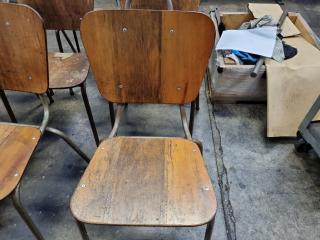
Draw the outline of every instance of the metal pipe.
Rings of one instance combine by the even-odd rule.
[[[74,143],[73,142],[66,134],[59,130],[51,127],[46,127],[45,132],[48,132],[56,135],[61,138],[76,152],[88,163],[90,162],[90,158]],[[39,126],[35,125],[24,124],[12,123],[4,123],[7,125],[15,126],[19,126],[30,127],[39,128]],[[0,123],[2,123],[1,121]]]
[[[127,9],[129,9],[131,5],[131,0],[126,0],[124,8]]]
[[[76,53],[76,50],[73,45],[71,41],[68,36],[64,30],[61,30],[61,31],[63,34],[66,40],[74,53]]]
[[[0,91],[0,95],[4,105],[10,118],[13,123],[17,123],[17,121],[12,109],[8,100],[5,94],[4,90],[1,89]]]
[[[204,240],[211,240],[212,236],[213,229],[215,220],[215,216],[207,225],[205,236]]]
[[[50,103],[49,101],[50,106],[53,102],[54,104],[54,100],[49,90],[47,90],[46,94],[49,99]]]
[[[190,113],[189,126],[189,130],[192,136],[193,133],[194,123],[195,112],[196,106],[196,104],[194,100],[191,104]]]
[[[78,52],[79,54],[81,52],[78,39],[77,34],[75,30],[73,30],[73,34],[76,45]]]
[[[43,119],[39,129],[40,129],[41,134],[42,136],[48,124],[50,114],[49,113],[49,108],[48,104],[42,95],[38,94],[40,95],[37,95],[39,98],[42,104],[43,108]]]
[[[252,73],[249,75],[254,78],[257,77],[258,74],[265,61],[265,57],[261,56],[255,66]],[[282,30],[281,29],[284,22],[286,18],[288,13],[286,9],[282,14],[277,24],[277,30],[278,34],[280,34]]]
[[[14,206],[17,211],[29,228],[35,237],[39,240],[44,240],[44,238],[39,230],[34,223],[31,218],[28,214],[26,210],[23,206],[20,199],[20,183],[19,183],[12,194],[11,195],[12,201]]]
[[[110,133],[108,137],[109,138],[110,138],[114,137],[117,133],[119,126],[122,114],[125,108],[125,105],[121,104],[117,106],[115,122],[111,132]]]
[[[196,110],[199,111],[200,109],[200,93],[199,93],[196,99]]]
[[[167,0],[167,4],[168,10],[174,10],[172,0]]]
[[[185,135],[188,140],[192,140],[191,132],[189,130],[188,126],[187,115],[185,110],[184,105],[179,105],[180,109],[180,115],[184,131]]]
[[[115,120],[115,116],[114,107],[112,102],[109,102],[109,110],[111,123],[112,128],[114,125]]]
[[[75,220],[76,222],[81,235],[83,240],[89,240],[89,237],[85,227],[84,223],[81,222],[76,219]]]
[[[95,123],[93,117],[90,105],[87,95],[85,82],[80,86],[83,99],[87,114],[89,119],[90,125],[92,130],[96,145],[99,146],[100,142],[97,130],[96,129]]]
[[[62,54],[64,51],[62,45],[60,34],[60,30],[56,30],[55,33],[57,42],[58,44],[59,50]]]
[[[253,70],[250,75],[250,76],[254,78],[257,77],[258,74],[260,70],[264,63],[265,59],[265,57],[261,56],[255,66]]]
[[[65,134],[61,131],[57,129],[49,127],[45,128],[46,132],[49,132],[58,136],[64,140],[72,149],[76,152],[88,163],[90,162],[90,158],[77,146],[76,146],[70,138]]]

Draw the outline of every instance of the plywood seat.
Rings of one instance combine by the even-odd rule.
[[[56,89],[70,88],[75,87],[79,85],[85,81],[88,74],[89,68],[89,64],[86,55],[83,53],[48,53],[49,71],[49,88]]]
[[[116,137],[103,141],[92,158],[71,200],[71,209],[74,216],[82,222],[94,224],[102,224],[134,226],[195,226],[206,224],[214,217],[216,210],[215,194],[202,157],[197,145],[191,141],[179,138]]]
[[[13,125],[5,124],[0,124],[0,201],[6,197],[15,189],[19,182],[27,165],[34,150],[38,143],[41,134],[39,129],[34,127],[17,126]]]

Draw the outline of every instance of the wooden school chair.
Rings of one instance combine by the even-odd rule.
[[[211,237],[216,209],[216,201],[212,184],[199,148],[192,140],[189,130],[184,105],[194,101],[199,91],[213,46],[215,32],[211,19],[204,14],[192,12],[137,10],[101,10],[88,13],[84,18],[81,25],[81,33],[85,48],[101,95],[107,100],[118,104],[115,123],[109,137],[100,144],[78,185],[72,197],[71,208],[73,215],[77,221],[83,239],[89,238],[83,223],[128,226],[181,227],[207,225],[205,239],[209,240]],[[158,137],[115,137],[120,123],[120,118],[126,103],[131,104],[179,104],[183,128],[187,139]]]
[[[200,0],[120,0],[120,8],[123,9],[142,9],[165,10],[174,10],[193,11],[197,11],[199,10]],[[195,110],[199,111],[200,109],[200,99],[199,95],[198,95],[195,101],[191,103],[190,114],[189,129],[192,135],[193,132],[195,114]]]
[[[49,116],[49,107],[43,96],[47,91],[49,83],[49,74],[47,60],[46,38],[43,23],[39,14],[29,7],[16,4],[0,3],[0,37],[1,41],[0,60],[0,94],[7,90],[25,92],[36,94],[41,102],[44,110],[43,118],[41,126],[26,125],[0,122],[0,201],[7,198],[11,198],[16,209],[37,239],[43,239],[42,235],[34,223],[21,203],[20,196],[20,185],[24,172],[33,153],[42,135],[46,132],[52,133],[59,136],[64,140],[82,157],[88,162],[89,159],[66,135],[59,130],[47,127]]]
[[[198,11],[200,3],[200,0],[119,0],[119,4],[122,9],[126,8],[141,9],[146,9],[163,10],[168,9],[168,4],[172,4],[172,6],[174,10],[190,11]],[[130,4],[126,7],[126,3]]]
[[[83,100],[89,120],[90,124],[96,144],[99,145],[99,139],[86,91],[86,80],[89,70],[89,65],[85,53],[80,53],[80,49],[76,40],[79,52],[78,53],[73,49],[75,53],[49,53],[48,57],[49,65],[49,89],[71,89],[76,87],[80,87]],[[82,18],[85,13],[93,9],[93,0],[81,0],[77,1],[65,0],[17,0],[18,3],[25,4],[33,8],[43,17],[46,30],[56,30],[57,34],[59,31],[70,30],[74,31],[79,29],[80,23]],[[50,98],[50,102],[53,102],[52,95],[54,91],[48,91],[48,97]],[[60,39],[59,44],[60,52],[64,52],[63,51]]]

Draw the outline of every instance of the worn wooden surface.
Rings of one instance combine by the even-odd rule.
[[[145,226],[194,226],[204,224],[211,220],[216,211],[216,203],[214,191],[200,152],[196,144],[188,140],[177,138],[138,138],[118,137],[111,139],[105,140],[99,147],[80,181],[71,200],[71,209],[74,216],[85,223],[100,224]]]
[[[0,51],[0,89],[40,93],[46,92],[48,85],[47,54],[45,33],[42,20],[38,14],[29,7],[14,4],[0,3],[0,42],[1,46]]]
[[[17,0],[17,2],[28,5],[37,10],[44,20],[46,29],[76,30],[80,28],[80,24],[81,20],[86,13],[94,9],[94,0],[33,0]]]
[[[210,18],[203,14],[193,12],[134,10],[127,11],[123,10],[102,10],[89,13],[85,17],[81,26],[82,37],[87,53],[100,93],[109,101],[120,103],[170,103],[175,104],[190,103],[197,97],[211,53],[214,40],[214,27]]]
[[[0,200],[4,199],[7,196],[13,191],[19,182],[34,150],[40,138],[40,132],[38,128],[8,125],[0,123]]]
[[[167,0],[131,0],[131,8],[148,9],[161,10],[167,9]],[[200,0],[172,0],[173,8],[176,10],[191,11],[195,11],[199,10]],[[126,0],[120,0],[120,4],[121,8],[124,8]]]
[[[68,88],[77,86],[85,81],[88,74],[89,68],[89,64],[87,60],[86,55],[82,53],[49,53],[49,85],[50,88],[55,89]]]

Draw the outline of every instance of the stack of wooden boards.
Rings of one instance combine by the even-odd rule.
[[[224,71],[213,80],[213,100],[223,102],[248,101],[260,101],[267,100],[268,128],[267,137],[292,137],[296,136],[299,125],[309,109],[317,97],[320,93],[320,55],[318,39],[301,15],[297,13],[289,13],[284,25],[283,30],[284,39],[286,43],[298,49],[298,54],[293,58],[280,63],[273,60],[266,60],[266,66],[262,68],[257,78],[251,78],[250,74],[254,66],[248,65],[221,65],[221,61],[217,60]],[[220,17],[222,22],[227,29],[238,29],[242,23],[269,13],[275,18],[280,17],[282,13],[281,8],[275,4],[249,4],[250,13],[222,13]],[[263,77],[265,69],[267,73],[266,78]]]

